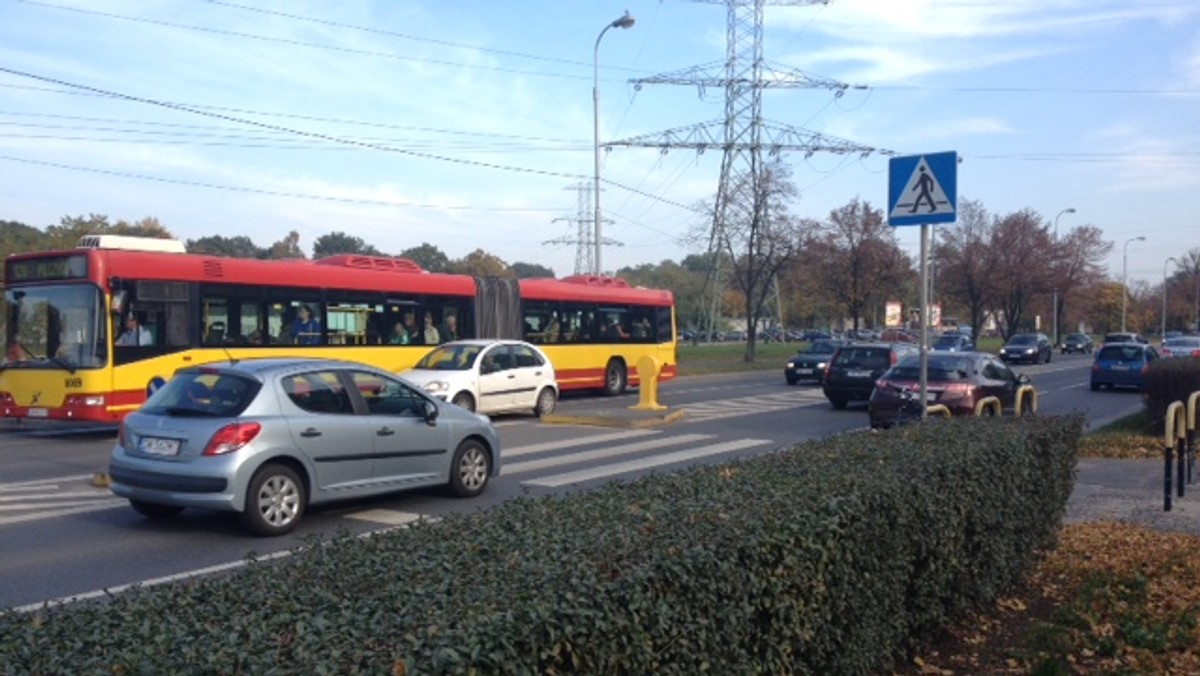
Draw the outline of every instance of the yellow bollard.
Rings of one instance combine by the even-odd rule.
[[[932,416],[939,415],[946,418],[952,417],[952,414],[949,408],[941,404],[926,405],[926,416]]]
[[[1014,416],[1020,416],[1025,412],[1023,404],[1025,395],[1028,395],[1030,399],[1029,414],[1036,414],[1038,407],[1038,394],[1036,389],[1031,385],[1022,385],[1017,388],[1014,411]]]
[[[983,415],[985,411],[994,416],[1002,414],[1002,408],[1000,400],[994,396],[989,396],[981,399],[976,403],[974,416],[979,417]]]
[[[669,408],[658,403],[657,399],[658,377],[662,367],[661,363],[654,356],[646,355],[639,359],[636,365],[639,379],[639,400],[638,404],[628,407],[632,410],[640,410],[659,411]]]

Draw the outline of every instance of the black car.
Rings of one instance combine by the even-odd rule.
[[[823,380],[824,372],[836,350],[843,345],[843,341],[829,339],[813,341],[800,350],[786,362],[784,371],[785,379],[788,385],[794,385],[802,381],[810,381],[819,383]]]
[[[1035,364],[1043,362],[1048,363],[1052,360],[1052,348],[1049,338],[1043,333],[1020,333],[1012,336],[1000,350],[999,355],[1000,359],[1006,363],[1024,362]]]
[[[834,353],[822,384],[824,394],[835,409],[844,409],[850,401],[868,401],[875,386],[875,381],[903,357],[917,352],[916,346],[905,343],[851,343],[842,346]]]
[[[955,332],[943,334],[932,344],[931,349],[935,351],[966,352],[972,352],[976,350],[975,345],[970,336]]]
[[[1073,333],[1065,336],[1061,348],[1061,353],[1064,354],[1078,352],[1082,354],[1092,354],[1094,347],[1094,343],[1090,335],[1082,333]]]

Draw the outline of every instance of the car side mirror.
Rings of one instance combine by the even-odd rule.
[[[439,410],[436,404],[430,401],[425,401],[423,404],[423,417],[426,423],[433,426],[435,424],[439,414]]]

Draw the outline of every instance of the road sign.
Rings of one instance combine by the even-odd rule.
[[[957,217],[956,196],[957,152],[952,151],[939,153],[891,158],[889,162],[889,184],[888,219],[891,226],[918,225],[937,223],[953,223]]]

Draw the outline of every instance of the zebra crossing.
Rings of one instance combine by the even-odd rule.
[[[602,431],[590,428],[570,430],[571,437],[502,448],[502,472],[495,482],[515,481],[527,487],[556,488],[682,465],[754,448],[768,449],[774,442],[768,439],[719,439],[718,435],[654,429]],[[93,484],[93,475],[81,474],[26,482],[0,483],[0,527],[33,521],[128,506],[126,501],[113,495],[107,488]],[[389,509],[373,508],[344,514],[346,518],[389,526],[402,525],[421,518],[421,514]],[[796,398],[750,397],[759,401],[760,410],[763,405],[794,406]],[[706,414],[708,420],[719,416],[717,410],[695,415],[694,419]],[[747,414],[734,399],[734,416]]]
[[[713,400],[692,404],[688,404],[681,407],[684,412],[683,422],[699,422],[738,417],[778,411],[805,406],[829,403],[820,388],[803,388],[768,394],[720,400]]]

